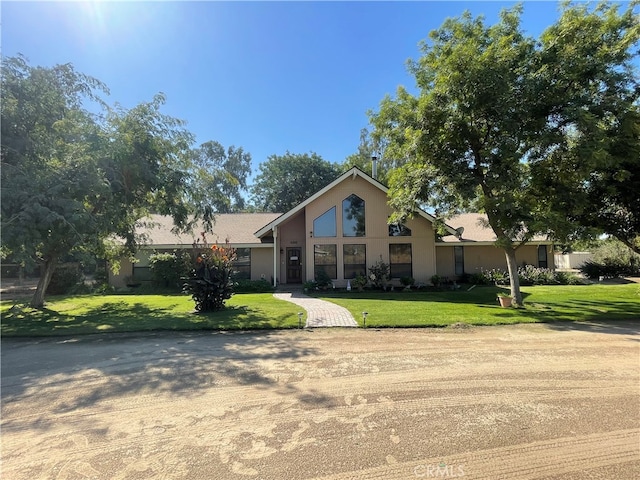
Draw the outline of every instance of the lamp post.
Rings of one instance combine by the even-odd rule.
[[[299,329],[303,328],[302,327],[302,322],[303,312],[298,312],[297,315],[298,315],[299,325]]]
[[[363,327],[366,328],[366,321],[368,314],[368,312],[364,311],[363,313],[362,311],[363,319]]]

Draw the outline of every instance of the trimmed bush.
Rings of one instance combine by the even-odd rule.
[[[315,281],[317,285],[317,287],[327,289],[325,288],[331,287],[333,283],[331,277],[323,270],[319,270],[321,271],[318,271],[315,277]]]
[[[575,274],[566,272],[556,272],[548,269],[536,267],[532,265],[526,265],[518,268],[519,281],[521,285],[552,285],[556,284],[571,285],[576,285],[584,283],[581,277]],[[479,273],[475,273],[470,276],[472,283],[479,285],[510,285],[510,280],[507,271],[496,269],[484,270]]]
[[[179,253],[174,251],[173,253],[155,253],[149,256],[149,263],[151,278],[153,285],[157,287],[172,288],[179,290],[185,277],[187,277],[191,268],[191,255],[184,251]]]
[[[237,280],[234,285],[234,293],[265,293],[272,292],[274,289],[272,285],[264,279],[255,281],[247,280],[241,279],[243,280]]]

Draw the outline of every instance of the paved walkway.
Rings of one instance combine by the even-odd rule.
[[[305,309],[307,313],[306,327],[357,327],[357,324],[353,317],[348,310],[342,307],[326,301],[310,297],[300,292],[283,292],[281,293],[274,293],[274,297],[296,304]]]

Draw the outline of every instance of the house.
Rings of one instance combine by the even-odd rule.
[[[446,223],[456,228],[456,234],[444,236],[436,244],[437,271],[438,275],[451,278],[495,268],[506,270],[506,262],[504,250],[495,246],[496,236],[490,228],[486,228],[486,215],[477,213],[466,213],[447,219]],[[534,236],[534,238],[516,250],[516,260],[519,265],[527,264],[542,268],[554,269],[554,259],[553,242],[542,236]]]
[[[402,224],[388,225],[388,219],[392,212],[387,203],[387,186],[354,167],[289,211],[283,214],[261,213],[222,214],[217,216],[212,234],[207,235],[208,243],[230,243],[238,252],[236,266],[242,277],[254,280],[265,279],[275,284],[299,284],[314,279],[322,270],[332,279],[336,287],[343,287],[358,274],[367,274],[369,267],[381,260],[389,264],[392,281],[398,284],[402,277],[413,277],[417,283],[429,283],[433,275],[455,279],[465,273],[473,273],[481,269],[507,268],[503,251],[494,246],[493,231],[479,226],[480,214],[465,214],[447,221],[444,227],[446,236],[436,239],[435,218],[422,210]],[[110,284],[122,287],[128,277],[143,281],[149,278],[149,254],[155,251],[169,251],[192,248],[198,234],[176,234],[171,232],[171,219],[155,215],[150,219],[157,226],[140,228],[150,242],[137,253],[138,263],[123,261],[119,274],[110,276]],[[552,242],[542,239],[519,248],[517,256],[519,262],[552,267]]]

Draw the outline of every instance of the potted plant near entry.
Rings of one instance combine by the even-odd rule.
[[[512,303],[513,299],[510,294],[511,293],[500,292],[496,295],[500,303],[501,307],[505,308],[508,307],[512,306]]]

